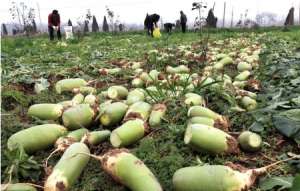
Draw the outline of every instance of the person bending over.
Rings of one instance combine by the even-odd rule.
[[[49,14],[48,19],[48,28],[50,40],[54,40],[54,32],[58,33],[57,34],[58,41],[59,40],[61,39],[60,22],[60,15],[59,15],[57,10],[53,10],[52,13]]]
[[[157,22],[159,21],[160,17],[158,14],[154,14],[150,15],[147,15],[149,16],[145,19],[145,23],[147,27],[148,35],[151,35],[153,38],[153,33],[154,27],[157,27]]]
[[[173,27],[175,27],[175,24],[171,23],[165,23],[164,26],[164,28],[167,33],[171,33]]]

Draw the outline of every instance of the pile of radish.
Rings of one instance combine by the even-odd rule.
[[[167,65],[164,71],[151,70],[147,72],[142,69],[144,63],[138,62],[130,62],[123,66],[133,70],[135,74],[131,80],[130,89],[122,85],[113,85],[98,94],[96,89],[83,79],[77,78],[64,79],[57,82],[55,86],[56,93],[73,92],[74,98],[57,103],[44,103],[32,105],[28,110],[28,116],[44,120],[52,120],[54,123],[35,126],[20,131],[12,135],[6,144],[11,151],[17,147],[23,147],[27,154],[31,154],[44,149],[55,147],[53,154],[59,151],[63,154],[44,183],[44,191],[72,190],[72,186],[85,168],[91,158],[98,160],[103,170],[107,172],[116,181],[135,191],[158,191],[163,190],[158,180],[145,164],[125,148],[136,143],[166,120],[168,108],[164,102],[156,103],[152,98],[161,94],[172,99],[180,98],[188,109],[188,123],[184,137],[182,141],[196,151],[206,153],[210,155],[224,154],[237,154],[242,151],[251,152],[257,152],[262,146],[262,140],[259,135],[249,131],[243,132],[237,139],[230,134],[230,122],[228,118],[208,108],[204,95],[200,95],[194,92],[195,87],[209,84],[215,81],[213,88],[228,87],[234,90],[238,105],[236,106],[241,111],[250,111],[256,109],[256,92],[259,88],[259,84],[255,80],[253,71],[258,65],[261,46],[247,39],[242,38],[232,41],[228,46],[228,51],[224,52],[219,48],[210,44],[207,54],[209,61],[202,73],[192,73],[192,69],[184,64],[175,66]],[[194,166],[178,169],[173,176],[173,184],[176,191],[247,191],[255,181],[256,177],[264,173],[271,166],[255,169],[247,169],[239,170],[233,166],[214,165]],[[108,140],[114,148],[101,156],[96,156],[90,153],[90,147],[99,145]],[[7,184],[6,190],[36,190],[32,185],[19,183],[17,184]],[[104,68],[99,70],[99,75],[114,75],[122,72],[122,68]],[[185,57],[198,57],[197,53],[192,52],[188,46],[181,46],[177,51]],[[162,60],[171,55],[160,54],[156,51],[150,51],[149,55],[158,55],[157,60]],[[239,73],[233,77],[226,73],[226,67],[234,68]],[[91,127],[100,126],[104,130],[92,131]],[[226,42],[217,40],[215,44],[219,45]],[[235,48],[246,44],[245,48],[241,49]],[[170,91],[170,82],[174,89]]]

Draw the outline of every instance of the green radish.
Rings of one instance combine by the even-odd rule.
[[[175,80],[177,81],[175,82],[186,83],[192,83],[192,79],[190,74],[185,74],[185,73],[183,74],[178,74],[170,75],[169,77],[174,79]]]
[[[97,103],[97,99],[95,95],[91,94],[87,95],[84,99],[83,103],[91,105],[95,105]]]
[[[208,78],[204,78],[201,82],[201,86],[205,86],[209,84],[211,84],[216,81],[212,78],[210,77],[206,77]]]
[[[63,110],[67,110],[66,109],[75,105],[77,104],[73,104],[75,103],[71,100],[66,100],[68,101],[64,101],[57,103],[57,104],[61,105],[63,108]]]
[[[196,150],[200,152],[202,152],[212,154],[234,154],[239,152],[238,145],[237,141],[233,137],[221,130],[216,128],[205,125],[199,124],[195,124],[191,125],[188,125],[188,126],[185,133],[184,140],[185,144],[187,144]]]
[[[19,146],[23,147],[26,153],[30,154],[35,152],[41,150],[45,149],[53,145],[57,139],[67,133],[67,129],[64,127],[60,125],[54,124],[43,124],[45,125],[40,125],[31,127],[20,131],[14,134],[8,139],[7,144],[8,149],[11,150]]]
[[[225,85],[227,82],[227,84],[231,84],[232,82],[232,81],[231,77],[225,74],[224,75],[220,75],[216,77],[216,80],[219,81],[224,81]]]
[[[251,111],[255,109],[256,109],[257,105],[257,104],[256,100],[251,98],[247,96],[243,96],[245,97],[242,97],[241,101],[242,105],[246,108],[247,111]]]
[[[238,71],[242,72],[247,70],[248,71],[252,70],[252,68],[251,64],[250,64],[246,62],[240,62],[237,66]]]
[[[174,173],[173,178],[173,184],[175,191],[245,191],[250,190],[252,185],[256,182],[257,177],[267,172],[267,170],[283,162],[291,160],[300,156],[297,156],[280,161],[274,163],[260,168],[250,169],[245,168],[238,165],[231,164],[227,166],[219,165],[213,165],[195,166],[187,167],[179,169]]]
[[[102,157],[97,157],[98,160],[101,160],[101,163],[104,170],[113,177],[113,179],[129,188],[130,190],[135,191],[162,191],[162,188],[154,175],[146,165],[142,161],[125,149],[115,149],[108,152]]]
[[[132,62],[130,68],[133,69],[137,69],[142,67],[142,63],[140,62]]]
[[[149,73],[149,74],[146,72],[142,72],[139,77],[143,82],[147,84],[151,83],[156,80],[158,79],[159,72],[156,70],[151,70]],[[150,74],[151,71],[151,76]]]
[[[139,77],[143,82],[147,83],[152,81],[149,74],[146,72],[142,72]]]
[[[73,105],[81,104],[84,100],[84,95],[80,93],[77,93],[72,99],[71,101],[75,104]]]
[[[124,99],[126,98],[128,94],[128,90],[125,87],[117,85],[116,86],[112,86],[108,88],[107,93],[107,94],[110,99],[119,100]]]
[[[262,145],[262,141],[261,137],[257,134],[249,131],[245,131],[240,134],[238,138],[238,141],[242,149],[246,151],[253,152],[260,150]]]
[[[140,88],[144,87],[144,81],[139,78],[134,78],[131,83],[132,86],[136,88]]]
[[[73,130],[85,127],[89,127],[92,123],[95,116],[95,113],[93,109],[87,104],[79,104],[67,109],[63,114],[62,117],[63,123],[69,130]]]
[[[195,105],[200,105],[204,104],[204,98],[203,100],[202,96],[199,95],[194,93],[189,93],[185,94],[185,101],[184,101],[186,105],[192,106]]]
[[[194,91],[195,87],[195,85],[191,83],[191,85],[190,83],[187,87],[186,85],[186,88],[185,88],[187,92],[191,92]]]
[[[102,109],[100,109],[101,114],[100,115],[100,121],[103,126],[112,126],[118,124],[123,118],[128,108],[128,106],[124,103],[120,102],[117,102],[113,103],[104,105]]]
[[[148,118],[150,114],[151,109],[151,105],[145,102],[141,101],[140,101],[131,105],[127,111],[125,117],[124,116],[124,121],[137,118],[142,119],[142,120],[147,121]]]
[[[190,70],[187,66],[183,65],[180,65],[176,67],[168,66],[166,68],[166,72],[170,74],[183,73],[189,73],[190,71]]]
[[[89,156],[90,152],[87,146],[83,143],[75,143],[68,147],[68,148],[53,169],[51,174],[48,177],[45,183],[44,187],[44,191],[54,191],[69,190],[79,177],[81,173],[84,169],[88,162],[90,157]]]
[[[158,93],[158,90],[156,86],[149,86],[145,89],[148,91],[152,93]]]
[[[232,64],[233,63],[233,59],[231,57],[227,56],[225,57],[223,57],[219,62],[223,64],[224,65]]]
[[[244,71],[239,74],[235,77],[235,81],[244,81],[248,79],[251,74],[247,69],[246,71]]]
[[[160,72],[159,72],[156,70],[152,70],[149,72],[150,82],[157,81],[159,76]]]
[[[81,142],[84,142],[90,145],[97,145],[106,140],[110,137],[111,131],[107,130],[102,130],[100,131],[96,131],[90,132],[85,135],[85,137],[83,137],[83,141]]]
[[[155,127],[161,124],[161,120],[162,120],[166,112],[167,108],[165,104],[155,104],[152,108],[152,110],[150,114],[149,120],[149,124],[151,127]]]
[[[47,158],[45,164],[46,168],[48,166],[48,162],[51,157],[56,153],[59,152],[63,152],[71,145],[76,142],[80,142],[83,137],[84,137],[87,132],[88,134],[88,130],[84,128],[81,128],[70,132],[65,136],[58,138],[55,143],[55,147],[56,149],[52,152],[50,154]]]
[[[249,91],[238,89],[236,91],[238,95],[243,96],[247,96],[253,99],[256,99],[257,98],[257,94]]]
[[[216,59],[219,60],[224,59],[222,58],[228,57],[228,55],[223,53],[218,53],[220,54],[215,55]]]
[[[220,62],[218,62],[212,66],[214,67],[213,68],[217,70],[222,70],[224,68],[224,64]]]
[[[99,73],[102,75],[113,75],[118,74],[122,72],[122,69],[120,68],[115,68],[111,69],[103,68],[104,69],[99,69]]]
[[[84,128],[80,128],[80,129],[75,130],[68,133],[66,136],[58,138],[55,143],[55,147],[59,150],[57,151],[64,151],[72,144],[76,142],[79,142],[86,133],[88,133],[88,129]]]
[[[13,184],[7,184],[1,185],[1,191],[37,191],[37,189],[30,184],[24,183],[17,183]]]
[[[83,87],[75,88],[73,89],[73,93],[79,94],[77,93],[88,94],[94,94],[96,93],[96,89],[93,87],[85,86],[81,86]]]
[[[213,66],[214,69],[221,70],[223,69],[225,65],[231,64],[233,63],[233,59],[231,57],[227,56],[224,57]]]
[[[43,120],[55,120],[62,116],[63,110],[63,106],[59,104],[36,104],[31,106],[30,106],[28,110],[28,116],[35,117],[36,117]]]
[[[55,84],[55,88],[57,93],[60,94],[65,91],[71,91],[75,88],[80,88],[82,86],[86,86],[88,84],[84,79],[78,78],[72,78],[68,79],[64,79],[59,81]]]
[[[143,137],[146,133],[148,128],[143,120],[139,119],[133,119],[135,120],[130,120],[126,122],[119,127],[113,130],[111,134],[110,139],[111,144],[115,147],[121,147],[130,145],[136,142]]]
[[[243,88],[247,85],[247,81],[235,81],[231,84],[234,86],[238,88]]]
[[[145,99],[144,90],[140,89],[135,89],[131,91],[128,94],[126,103],[128,104],[126,105],[131,105],[136,102],[140,101],[144,101]]]
[[[188,113],[188,117],[205,117],[210,118],[214,120],[214,127],[215,127],[228,131],[228,129],[230,125],[228,118],[217,113],[209,109],[202,106],[193,106],[189,108]]]
[[[144,70],[142,68],[138,68],[134,70],[134,74],[137,76],[143,73]]]
[[[214,123],[215,123],[214,119],[206,117],[201,117],[197,116],[199,117],[193,117],[190,119],[189,120],[189,124],[201,124],[209,126],[214,127]]]
[[[106,91],[102,91],[102,92],[97,95],[97,98],[98,96],[99,100],[103,100],[104,98],[104,100],[108,98],[108,92]]]
[[[84,101],[84,95],[80,93],[77,93],[72,99],[72,100],[63,101],[58,103],[58,104],[63,106],[63,110],[65,110],[70,107],[80,104]]]

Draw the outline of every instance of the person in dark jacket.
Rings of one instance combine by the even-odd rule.
[[[60,24],[60,15],[59,15],[57,10],[53,10],[52,13],[49,14],[48,19],[48,28],[50,40],[54,40],[54,33],[56,30],[57,36],[57,37],[60,41],[61,37]]]
[[[171,33],[173,27],[175,27],[175,24],[171,23],[165,23],[164,26],[164,28],[167,33]]]
[[[186,32],[186,28],[187,18],[185,14],[184,15],[183,11],[180,11],[180,25],[181,23],[182,32],[185,33]]]
[[[157,27],[157,22],[159,21],[160,17],[158,14],[153,14],[151,15],[147,15],[144,23],[147,28],[147,31],[148,35],[154,36],[153,35],[154,26]]]

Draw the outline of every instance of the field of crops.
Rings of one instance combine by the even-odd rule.
[[[50,42],[46,36],[36,37],[1,38],[2,83],[1,90],[2,97],[1,106],[1,181],[6,187],[18,182],[35,184],[38,190],[45,186],[45,190],[100,191],[119,191],[123,190],[144,191],[164,190],[193,191],[240,191],[248,189],[253,191],[300,190],[300,155],[300,28],[294,28],[284,32],[280,28],[256,31],[227,30],[180,33],[165,34],[159,39],[153,39],[140,32],[115,34],[93,33],[78,39]]]

